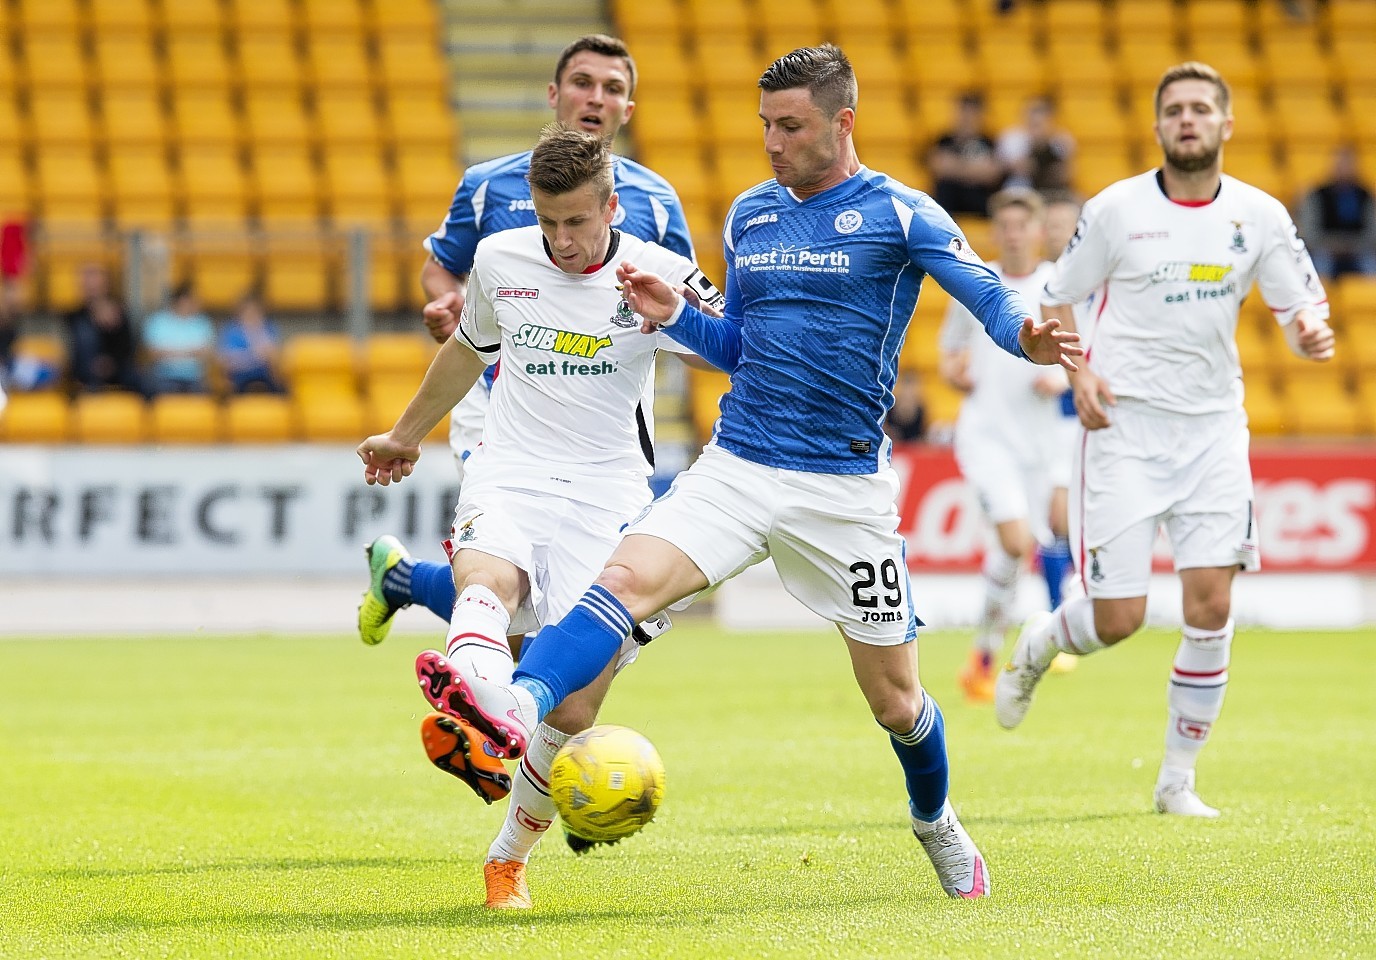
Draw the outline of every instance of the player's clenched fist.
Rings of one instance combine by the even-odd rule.
[[[465,299],[456,291],[447,291],[435,299],[425,304],[422,309],[423,321],[429,333],[436,342],[443,343],[452,335],[457,326]]]
[[[399,482],[413,472],[415,462],[420,458],[420,446],[403,444],[393,440],[390,434],[369,436],[355,449],[364,465],[364,477],[367,484],[387,485],[393,482]]]

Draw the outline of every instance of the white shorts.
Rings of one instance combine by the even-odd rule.
[[[874,645],[894,645],[914,640],[919,622],[913,612],[903,539],[897,532],[899,519],[895,503],[900,481],[888,465],[871,475],[831,475],[786,470],[748,462],[711,443],[689,469],[678,475],[670,489],[635,520],[625,533],[652,535],[676,545],[696,564],[713,588],[771,555],[787,591],[820,617],[837,624],[849,638]]]
[[[1078,568],[1090,597],[1108,599],[1147,596],[1157,529],[1163,524],[1172,548],[1175,570],[1235,566],[1248,571],[1259,569],[1258,533],[1253,512],[1253,488],[1248,455],[1249,433],[1243,410],[1190,416],[1155,411],[1138,402],[1125,399],[1109,410],[1110,428],[1084,432],[1070,493],[1070,531]]]
[[[1081,425],[1077,416],[1066,416],[1057,424],[1053,450],[1049,460],[1050,482],[1053,488],[1069,488],[1073,472],[1073,463],[1080,441]]]
[[[995,525],[1018,520],[1025,521],[1035,539],[1044,545],[1052,542],[1049,520],[1052,489],[1051,457],[1040,463],[1022,462],[1011,448],[995,439],[966,435],[957,430],[954,454],[962,476],[974,491],[987,518]]]
[[[450,413],[449,443],[456,462],[456,469],[461,483],[465,472],[465,460],[481,443],[486,416],[490,403],[490,389],[480,378]]]
[[[471,480],[464,487],[456,512],[451,540],[444,545],[451,558],[459,551],[471,549],[508,561],[527,573],[530,585],[529,593],[511,619],[510,634],[528,634],[564,618],[602,571],[605,562],[620,541],[626,515],[563,498],[501,487]],[[618,660],[618,670],[633,660],[641,647],[628,637]]]

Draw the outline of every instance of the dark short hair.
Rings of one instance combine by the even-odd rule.
[[[1159,116],[1163,92],[1166,87],[1178,81],[1196,79],[1212,83],[1216,90],[1216,103],[1222,113],[1226,115],[1230,113],[1231,95],[1230,88],[1217,70],[1206,64],[1196,61],[1187,61],[1169,68],[1162,76],[1155,91],[1155,113]]]
[[[814,103],[828,116],[833,116],[843,108],[856,109],[858,97],[857,83],[851,64],[839,47],[829,43],[814,47],[799,48],[777,59],[765,70],[757,85],[762,91],[771,92],[800,88],[807,88]]]
[[[564,48],[557,61],[554,77],[555,86],[561,84],[563,74],[570,60],[580,52],[590,52],[609,57],[624,59],[630,82],[630,94],[634,93],[637,81],[637,67],[624,41],[618,38],[603,34],[589,34],[578,38]]]
[[[530,187],[552,195],[564,194],[590,183],[596,187],[603,203],[610,197],[614,187],[609,143],[600,136],[556,122],[546,125],[532,153],[527,178]]]

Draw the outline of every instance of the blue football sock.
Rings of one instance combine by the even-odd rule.
[[[431,561],[419,560],[414,562],[410,577],[410,590],[411,600],[424,606],[448,624],[452,618],[457,594],[450,565]]]
[[[382,583],[382,592],[385,599],[392,604],[398,606],[404,606],[412,603],[411,587],[412,573],[416,562],[408,559],[402,559],[385,573]]]
[[[1050,609],[1054,610],[1060,606],[1062,601],[1062,585],[1067,576],[1072,572],[1073,560],[1067,536],[1056,537],[1053,545],[1039,547],[1039,559],[1043,575],[1046,580],[1050,601]]]
[[[635,624],[626,608],[605,588],[594,584],[559,623],[543,628],[523,651],[514,681],[529,690],[540,704],[542,717],[568,695],[594,681],[616,654]]]
[[[944,719],[936,701],[923,690],[923,705],[914,728],[905,734],[898,734],[885,728],[890,735],[891,745],[903,768],[912,812],[919,820],[934,821],[941,815],[948,794],[949,770],[944,738]]]

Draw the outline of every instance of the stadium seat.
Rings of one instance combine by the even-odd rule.
[[[414,36],[406,34],[383,34],[377,41],[379,75],[385,87],[393,91],[407,89],[442,89],[448,85],[448,69],[441,57],[438,38],[431,36]]]
[[[252,241],[248,235],[215,223],[189,220],[188,226],[222,237],[214,243],[196,241],[189,258],[192,265],[188,273],[195,277],[198,294],[204,306],[210,310],[227,311],[233,309],[246,291],[259,285],[259,259],[250,246]]]
[[[855,67],[861,107],[868,111],[876,96],[906,100],[911,83],[906,68],[904,54],[895,45],[890,34],[854,36],[840,34],[837,40]]]
[[[1122,153],[1133,141],[1133,132],[1128,114],[1122,109],[1115,90],[1106,84],[1075,83],[1064,89],[1056,99],[1056,122],[1070,131],[1081,146],[1096,146]]]
[[[0,216],[24,216],[31,208],[34,197],[34,190],[32,180],[19,150],[13,149],[0,150]],[[0,136],[4,129],[0,126]],[[4,111],[0,111],[1,118]]]
[[[265,394],[233,395],[227,401],[225,412],[225,438],[236,443],[283,443],[296,439],[297,431],[292,403],[285,397]]]
[[[273,147],[306,148],[312,141],[312,127],[301,96],[293,89],[254,88],[247,91],[243,97],[246,134],[250,143],[257,147]]]
[[[166,229],[172,224],[174,217],[174,191],[163,148],[127,146],[117,151],[111,150],[109,158],[109,170],[112,199],[116,221],[123,228],[138,226]]]
[[[977,38],[981,68],[986,88],[992,91],[1014,91],[1019,97],[1045,92],[1047,88],[1047,64],[1038,46],[1026,35],[1015,32],[1000,25],[998,31],[986,31]],[[992,123],[998,124],[997,118],[991,118]],[[990,107],[996,106],[991,100]]]
[[[638,107],[627,129],[638,144],[643,148],[653,145],[662,149],[695,149],[705,140],[700,129],[702,124],[695,101],[687,90],[661,93],[643,106]]]
[[[427,234],[440,224],[444,218],[462,173],[450,151],[418,150],[397,150],[396,177],[403,207],[407,212],[408,223],[412,209],[419,213],[418,222],[424,226]]]
[[[75,30],[63,30],[55,32],[25,33],[23,39],[25,74],[33,93],[75,90],[83,93],[87,78],[86,62]]]
[[[416,386],[435,355],[436,345],[426,335],[418,333],[379,333],[371,335],[362,346],[362,368],[369,378],[384,375],[412,378]]]
[[[1340,371],[1329,365],[1317,365],[1296,359],[1284,379],[1288,424],[1292,432],[1304,436],[1351,436],[1359,433],[1364,425],[1364,419],[1355,395],[1349,391]]]
[[[1249,429],[1253,436],[1280,436],[1287,431],[1287,419],[1284,405],[1267,373],[1256,374],[1244,368],[1244,408],[1247,412]]]
[[[388,0],[388,2],[371,4],[376,32],[380,34],[396,33],[405,35],[438,37],[440,24],[437,19],[439,5],[431,0]]]
[[[1248,6],[1243,0],[1187,0],[1185,7],[1185,22],[1188,35],[1223,34],[1245,38],[1251,34],[1251,23]]]
[[[156,100],[156,89],[160,79],[160,71],[154,55],[154,48],[147,34],[113,32],[94,34],[94,44],[97,87],[104,101],[108,102],[112,91],[130,89]]]
[[[397,149],[399,160],[401,154],[418,151],[439,153],[443,160],[451,157],[455,140],[455,120],[446,95],[440,91],[399,91],[386,98],[382,128],[389,143]],[[635,122],[639,123],[640,109],[638,105]],[[457,176],[448,179],[457,182]]]
[[[719,399],[729,388],[730,381],[728,375],[720,372],[689,368],[690,412],[694,428],[700,441],[704,442],[710,438],[713,426],[719,415]]]
[[[24,358],[31,361],[36,361],[56,372],[59,379],[67,364],[67,350],[62,339],[51,334],[27,333],[17,336],[10,348],[11,355],[15,358]],[[55,380],[50,386],[58,386]]]
[[[1376,317],[1376,277],[1356,275],[1346,275],[1335,285],[1330,282],[1329,286],[1336,286],[1338,306],[1344,314],[1353,316]]]
[[[360,398],[353,394],[336,395],[309,395],[294,400],[303,439],[311,441],[347,442],[355,445],[366,436],[366,423],[363,404]]]
[[[711,90],[706,99],[706,125],[715,144],[752,145],[763,145],[763,126],[758,113],[759,105],[758,96],[752,96],[750,91],[736,92],[723,87]]]
[[[169,35],[189,30],[194,31],[221,31],[225,25],[224,8],[220,0],[175,0],[161,4],[163,18]],[[99,6],[105,1],[101,0],[94,6]]]
[[[151,87],[144,89],[106,89],[100,103],[104,138],[112,157],[119,152],[131,148],[150,148],[163,149],[168,142],[168,124],[155,88]]]
[[[304,31],[307,35],[316,36],[333,33],[360,36],[364,30],[364,20],[362,7],[358,0],[301,0],[301,8]]]
[[[236,153],[229,149],[207,144],[184,145],[179,152],[179,188],[186,210],[188,225],[230,226],[242,229],[247,215],[248,181]]]
[[[72,210],[85,210],[84,218],[89,221],[93,210],[99,210],[105,192],[103,180],[89,148],[74,147],[60,149],[56,148],[39,151],[35,157],[38,189],[46,210],[50,213],[53,209]]]
[[[74,438],[77,442],[99,444],[133,444],[145,442],[148,436],[147,409],[142,397],[132,393],[110,392],[78,395],[74,404]]]
[[[207,444],[219,442],[224,436],[222,409],[212,397],[201,395],[165,395],[154,398],[150,405],[150,440],[156,443],[179,444]]]
[[[315,97],[316,113],[321,142],[326,146],[325,153],[327,161],[334,148],[345,147],[347,155],[376,150],[381,142],[380,124],[371,91],[363,89],[346,90],[321,90]]]
[[[1245,35],[1206,32],[1202,33],[1186,33],[1186,51],[1187,58],[1204,62],[1218,70],[1230,86],[1241,89],[1257,89],[1263,78],[1262,62],[1253,52]]]
[[[265,261],[265,297],[281,310],[320,313],[338,309],[340,298],[337,294],[331,260],[327,252],[317,249],[299,249],[293,252],[274,253],[270,251]]]
[[[238,78],[246,90],[251,92],[272,91],[287,96],[300,89],[303,78],[302,67],[290,34],[254,31],[240,33],[237,44],[238,60]]]
[[[190,89],[208,88],[223,98],[228,94],[231,74],[230,62],[223,39],[218,32],[186,32],[179,31],[169,33],[165,41],[165,53],[170,87],[174,100]]]
[[[756,0],[755,14],[762,41],[763,66],[778,57],[804,46],[814,46],[823,41],[825,32],[820,5],[812,0]]]
[[[40,153],[53,148],[88,147],[94,144],[94,126],[87,96],[83,89],[58,89],[43,87],[30,93],[30,115],[36,145]]]
[[[1155,87],[1165,70],[1182,59],[1178,45],[1169,30],[1147,31],[1135,28],[1127,33],[1120,32],[1118,42],[1117,69],[1133,98],[1147,105],[1149,113]],[[1156,11],[1156,17],[1161,17],[1158,0],[1146,0]],[[1124,5],[1120,2],[1117,6],[1121,10]]]
[[[982,15],[983,10],[968,10],[963,0],[925,0],[920,6],[903,3],[894,4],[892,10],[894,28],[897,34],[912,39],[918,36],[933,38],[942,43],[962,42],[965,32],[979,28],[968,14]]]
[[[253,152],[253,168],[259,202],[260,216],[265,224],[311,225],[320,216],[319,181],[310,153],[303,144],[298,146],[257,146]]]
[[[631,47],[637,64],[637,86],[635,96],[638,112],[665,97],[688,97],[699,80],[692,66],[694,61],[685,50],[679,34],[669,31],[636,40]],[[634,122],[639,123],[638,115]]]
[[[758,52],[751,36],[745,33],[722,32],[706,43],[699,43],[694,55],[692,69],[704,87],[709,98],[716,96],[719,91],[738,96],[757,93],[756,84],[768,61]],[[749,111],[753,115],[758,111],[758,96],[754,96],[756,106]]]
[[[282,352],[282,372],[290,386],[300,376],[324,374],[341,375],[346,378],[352,390],[356,369],[356,349],[354,341],[344,333],[298,333],[285,340]]]
[[[332,220],[337,227],[344,228],[360,225],[368,226],[380,232],[388,229],[394,212],[394,206],[391,188],[392,179],[383,164],[377,149],[360,149],[353,150],[325,150],[324,155],[324,180],[327,189]]]
[[[755,18],[752,10],[741,0],[684,0],[684,9],[686,24],[689,33],[709,45],[719,39],[739,37],[752,33],[755,26]],[[764,64],[760,64],[759,71],[763,69]]]
[[[0,438],[9,443],[66,443],[72,436],[72,412],[66,397],[54,390],[34,393],[15,393],[9,396],[7,405],[0,415]]]
[[[371,86],[371,67],[363,37],[357,34],[308,33],[306,39],[307,58],[307,75],[317,92],[332,91],[360,90]]]
[[[173,127],[177,140],[185,147],[203,148],[213,146],[213,150],[198,150],[197,153],[218,155],[228,164],[232,162],[237,166],[237,161],[233,151],[242,140],[240,120],[234,111],[227,92],[219,89],[190,87],[186,89],[172,89],[171,96]]]
[[[1054,43],[1056,37],[1075,35],[1106,40],[1111,32],[1106,4],[1087,2],[1050,2],[1042,5],[1043,28],[1048,39]]]
[[[686,29],[683,13],[678,3],[673,0],[613,0],[608,5],[618,35],[625,39],[637,60],[638,68],[646,54],[642,52],[644,43],[665,36],[673,38],[682,36]]]
[[[8,95],[0,95],[0,141],[15,158],[22,159],[22,147],[30,142],[29,122],[22,118],[15,97]]]
[[[1336,38],[1342,36],[1361,36],[1369,38],[1376,29],[1376,6],[1365,0],[1328,0],[1325,4],[1331,35]]]
[[[1101,33],[1086,31],[1069,33],[1054,33],[1049,35],[1048,74],[1063,95],[1088,89],[1099,90],[1117,97],[1117,64],[1106,48]],[[1067,119],[1068,114],[1062,114],[1061,120]]]
[[[1335,145],[1343,140],[1346,134],[1344,120],[1326,89],[1276,89],[1273,93],[1272,123],[1281,130],[1286,141],[1290,143]]]
[[[233,24],[239,35],[269,34],[280,36],[290,35],[296,29],[295,4],[290,0],[232,0],[229,5],[233,13]]]
[[[151,10],[148,0],[101,0],[90,5],[90,15],[93,32],[100,37],[116,33],[124,33],[148,36],[151,29]]]
[[[373,434],[390,430],[411,400],[420,384],[420,378],[392,373],[369,376],[365,381],[363,408],[365,420],[364,429]],[[442,419],[447,431],[448,416]]]
[[[1293,24],[1283,33],[1263,36],[1261,55],[1266,76],[1273,90],[1288,89],[1326,89],[1334,78],[1329,56],[1321,49],[1320,41],[1314,30],[1303,25]],[[1371,47],[1368,43],[1367,50],[1370,59]]]

